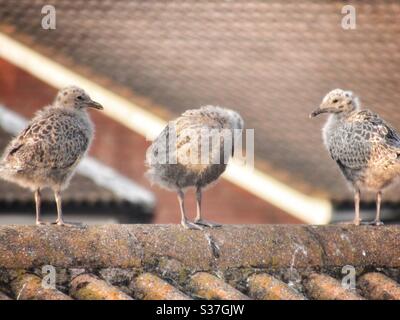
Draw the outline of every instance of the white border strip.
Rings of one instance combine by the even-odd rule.
[[[154,139],[165,126],[165,121],[137,105],[88,79],[83,77],[11,38],[4,34],[0,33],[0,56],[36,77],[56,88],[61,88],[72,84],[82,87],[89,92],[94,100],[100,101],[105,108],[104,112],[110,117],[136,132],[149,139]],[[307,223],[318,224],[325,224],[331,220],[332,212],[332,204],[328,201],[307,196],[256,169],[250,170],[243,166],[232,163],[228,167],[224,177],[231,182],[249,191],[258,197],[280,208],[295,217]]]
[[[84,176],[92,180],[97,185],[109,190],[115,194],[120,198],[136,204],[140,204],[150,208],[154,207],[155,203],[154,195],[149,191],[136,184],[132,181],[121,175],[111,168],[103,164],[91,157],[85,157],[78,166],[77,171],[80,175]],[[0,106],[0,127],[10,134],[12,135],[16,135],[24,129],[28,122],[25,118],[1,105]]]

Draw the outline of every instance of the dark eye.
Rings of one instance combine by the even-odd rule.
[[[82,96],[78,96],[77,99],[79,100],[83,100],[83,97]]]
[[[338,102],[338,99],[336,99],[331,102],[336,103]]]

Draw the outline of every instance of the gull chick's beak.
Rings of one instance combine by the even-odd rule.
[[[309,115],[310,118],[313,118],[317,116],[322,113],[324,113],[324,112],[320,107],[318,108]]]
[[[91,99],[88,103],[88,107],[94,108],[99,110],[103,110],[104,109],[102,105],[92,100]]]

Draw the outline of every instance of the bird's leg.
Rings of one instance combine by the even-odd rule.
[[[189,222],[187,218],[185,213],[184,198],[184,194],[182,190],[179,190],[178,193],[178,199],[180,207],[181,213],[181,225],[187,229],[201,230],[203,229],[199,226],[193,223]]]
[[[360,200],[361,194],[359,189],[356,189],[354,198],[355,206],[355,212],[354,225],[360,225],[361,221],[360,216]]]
[[[213,228],[217,227],[221,227],[221,224],[219,224],[204,220],[201,217],[201,208],[202,192],[200,187],[199,187],[197,188],[196,189],[196,196],[197,212],[196,217],[194,223],[200,225]]]
[[[75,223],[68,223],[64,222],[63,218],[62,205],[61,193],[60,190],[55,190],[54,192],[57,208],[58,220],[57,218],[56,224],[62,226],[67,226],[69,227],[78,226],[81,224]]]
[[[383,225],[383,223],[380,219],[381,209],[382,193],[383,192],[379,191],[376,196],[376,217],[374,221],[369,224],[378,226]]]
[[[36,188],[35,195],[36,213],[36,225],[45,225],[46,223],[41,220],[41,195],[40,188],[38,188],[37,190]]]
[[[58,225],[63,225],[65,224],[63,220],[62,203],[61,194],[59,190],[55,190],[57,191],[54,191],[55,199],[56,200],[57,212],[58,217],[56,223]]]

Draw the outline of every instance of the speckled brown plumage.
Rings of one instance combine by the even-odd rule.
[[[37,224],[42,224],[40,217],[40,189],[48,187],[54,191],[58,210],[58,224],[63,225],[61,202],[61,191],[66,188],[78,164],[88,150],[92,140],[94,131],[92,123],[86,110],[87,107],[102,108],[99,104],[91,100],[89,96],[81,89],[76,87],[67,87],[59,92],[53,104],[40,110],[21,133],[10,142],[3,155],[0,165],[1,178],[16,183],[23,187],[29,188],[35,192]]]
[[[391,184],[400,174],[400,136],[393,127],[374,113],[368,110],[361,110],[358,98],[354,96],[352,92],[338,89],[332,91],[324,98],[320,108],[313,112],[312,117],[325,112],[331,114],[323,130],[324,142],[332,157],[337,163],[346,179],[355,188],[355,199],[356,209],[355,224],[360,224],[359,207],[361,190],[370,190],[377,193],[377,214],[374,223],[381,224],[380,213],[382,190]]]
[[[150,180],[169,190],[177,191],[180,204],[182,218],[181,222],[184,227],[195,229],[200,229],[199,225],[213,227],[218,225],[201,219],[201,190],[216,181],[226,168],[229,157],[233,151],[232,134],[235,129],[239,130],[243,129],[243,121],[239,114],[231,110],[212,106],[206,106],[199,109],[189,110],[185,112],[177,119],[169,123],[149,148],[146,155],[146,162],[149,168],[147,176]],[[194,224],[187,221],[184,205],[184,191],[191,187],[195,187],[197,198],[197,215]],[[221,143],[210,143],[209,152],[206,157],[202,149],[205,136]],[[163,163],[160,159],[168,160]],[[224,143],[229,147],[224,148]]]

